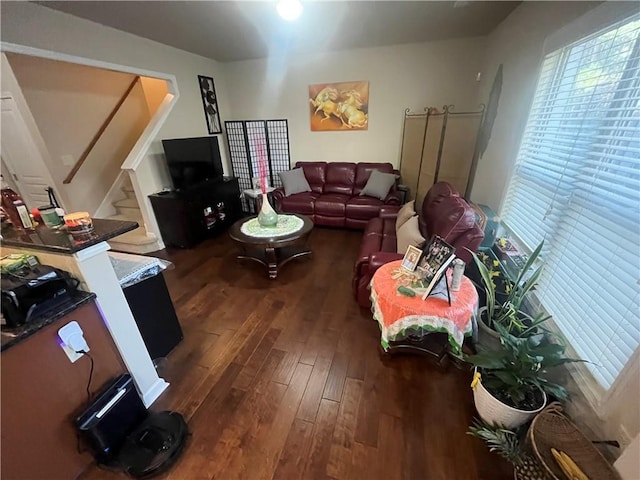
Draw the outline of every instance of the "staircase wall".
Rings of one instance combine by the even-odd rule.
[[[150,115],[146,97],[140,81],[134,88],[70,184],[63,184],[64,179],[136,76],[130,74],[16,54],[6,54],[49,152],[47,162],[57,190],[66,199],[67,210],[84,210],[94,215],[120,173],[120,167],[150,120]]]
[[[211,59],[158,43],[30,2],[0,2],[2,17],[2,38],[5,49],[54,58],[60,58],[79,63],[163,78],[169,80],[172,99],[163,103],[167,108],[159,123],[159,127],[153,130],[150,141],[140,145],[135,154],[131,156],[135,178],[134,185],[138,201],[145,204],[142,208],[147,230],[160,236],[147,195],[172,187],[164,158],[161,139],[195,137],[209,135],[203,113],[200,90],[197,86],[197,75],[214,77],[222,120],[234,118],[228,93],[225,66]],[[224,136],[220,136],[222,157],[226,173],[230,172]]]

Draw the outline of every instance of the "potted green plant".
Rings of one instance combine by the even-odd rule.
[[[473,253],[474,263],[478,270],[485,295],[485,304],[480,310],[478,325],[480,330],[489,337],[489,341],[481,341],[488,349],[497,348],[499,340],[499,335],[496,329],[496,324],[502,325],[511,333],[517,336],[527,336],[539,334],[539,328],[549,317],[542,314],[533,317],[523,311],[522,304],[527,294],[535,287],[542,271],[543,266],[538,259],[544,244],[543,241],[528,258],[526,262],[519,272],[516,280],[512,281],[497,270],[487,266],[487,261],[482,259],[478,254]]]
[[[498,425],[493,425],[477,419],[469,429],[468,434],[472,435],[486,442],[491,452],[496,452],[511,463],[514,467],[517,480],[545,480],[549,478],[547,472],[537,459],[527,452],[522,443],[523,432],[515,431],[504,428]]]
[[[547,370],[575,360],[564,357],[565,345],[548,342],[543,335],[527,336],[517,336],[512,334],[500,323],[495,323],[494,327],[500,335],[501,347],[466,357],[467,361],[476,367],[473,384],[474,400],[479,416],[488,423],[501,425],[507,428],[514,428],[525,423],[543,409],[547,401],[548,394],[559,400],[567,399],[567,393],[564,387],[549,380]]]

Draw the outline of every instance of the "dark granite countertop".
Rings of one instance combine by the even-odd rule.
[[[139,226],[137,222],[101,219],[93,219],[94,232],[80,236],[73,236],[63,227],[59,229],[52,229],[42,225],[31,231],[20,231],[11,227],[2,228],[2,244],[9,247],[24,248],[67,254],[72,254],[135,229]]]
[[[14,345],[19,343],[35,333],[45,326],[50,324],[79,308],[79,307],[96,298],[94,293],[80,291],[76,291],[68,301],[33,319],[29,322],[19,327],[11,328],[3,326],[0,332],[0,351],[4,351]]]

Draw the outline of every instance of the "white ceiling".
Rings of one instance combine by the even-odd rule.
[[[277,14],[274,1],[58,1],[36,2],[48,7],[223,62],[260,58],[283,52],[302,53],[399,44],[485,35],[496,27],[520,2],[506,1],[437,2],[431,1],[303,1],[304,9],[301,17],[293,22],[284,21]]]

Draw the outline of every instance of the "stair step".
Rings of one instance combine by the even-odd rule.
[[[136,229],[118,236],[111,240],[120,243],[125,243],[135,245],[145,245],[155,243],[157,239],[154,234],[147,234],[141,226]]]
[[[158,245],[157,238],[152,234],[147,234],[143,228],[141,227],[134,230],[118,236],[108,241],[109,244],[113,250],[116,250],[131,253],[143,254],[158,250]]]
[[[135,197],[135,192],[132,185],[130,183],[122,186],[121,189],[127,196],[127,197],[131,197],[131,196]]]
[[[136,254],[145,254],[157,251],[160,249],[157,240],[154,239],[153,241],[145,243],[137,243],[119,242],[117,237],[108,241],[108,242],[112,250],[117,251]]]
[[[123,189],[132,189],[132,185],[131,178],[127,173],[124,173],[124,177],[121,184]]]
[[[124,198],[126,199],[119,200],[115,202],[113,202],[113,205],[117,208],[121,208],[138,209],[139,211],[139,205],[136,199],[134,198]]]

